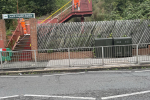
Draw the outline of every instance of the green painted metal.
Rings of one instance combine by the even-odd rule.
[[[95,55],[97,58],[101,58],[102,56],[102,48],[100,47],[96,47],[99,46],[109,46],[113,45],[113,43],[112,38],[96,38],[95,40],[95,44],[96,48],[95,51]],[[112,47],[104,47],[104,58],[112,58],[113,54],[112,53]]]
[[[130,44],[132,44],[132,39],[131,37],[119,37],[117,38],[113,38],[113,45],[116,45],[113,49],[114,58],[115,57],[131,57],[132,55],[132,45],[130,47]],[[122,46],[120,46],[120,45],[124,45]],[[118,47],[117,45],[118,45],[119,45]],[[125,46],[126,45],[128,46]]]
[[[5,52],[2,51],[0,52],[2,56],[2,61],[10,61],[12,56],[12,52],[10,51],[13,51],[9,48],[8,49],[7,47]]]
[[[17,14],[2,14],[2,18],[5,19],[11,19],[24,18],[35,18],[35,13],[21,13]]]

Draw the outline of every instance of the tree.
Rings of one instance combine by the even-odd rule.
[[[51,13],[56,7],[55,8],[56,2],[55,4],[54,0],[19,0],[19,4],[18,2],[19,8],[18,6],[19,10],[19,13],[34,13],[37,15],[35,16],[40,16],[44,15],[48,13]],[[2,18],[2,14],[6,14],[17,13],[17,0],[0,0],[0,18]],[[14,21],[16,22],[17,20],[13,20],[9,19],[10,20],[5,20],[6,22],[6,27],[7,29],[11,29],[13,30],[14,28],[12,24],[13,22]]]

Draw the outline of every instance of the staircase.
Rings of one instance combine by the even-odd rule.
[[[30,35],[23,35],[22,37],[21,35],[16,45],[13,50],[14,51],[27,50],[31,50],[30,43],[31,43],[30,39]]]
[[[67,21],[73,17],[80,17],[91,16],[93,14],[92,9],[92,0],[80,0],[80,10],[77,9],[79,8],[75,8],[74,3],[73,1],[75,0],[70,0],[69,2],[62,7],[47,18],[44,20],[38,20],[38,24],[45,23],[62,23]]]
[[[31,43],[30,39],[30,35],[23,35],[22,37],[21,35],[13,51],[20,51],[18,52],[13,54],[13,59],[14,59],[18,61],[31,61],[32,53],[31,51],[27,51],[27,50],[31,50],[31,46],[30,45]]]
[[[12,34],[11,38],[8,43],[6,47],[11,48],[12,51],[19,51],[17,52],[13,52],[12,61],[16,62],[17,61],[30,61],[32,56],[31,55],[31,51],[27,51],[27,50],[31,50],[31,48],[30,43],[31,45],[30,35],[24,35],[23,31],[21,30],[23,30],[20,24],[21,23],[19,23],[16,29],[15,30],[14,32],[13,30],[13,36]]]

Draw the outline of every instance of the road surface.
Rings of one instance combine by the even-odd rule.
[[[54,100],[150,100],[150,70],[148,69],[146,70],[125,70],[121,71],[116,70],[110,71],[87,72],[75,73],[64,73],[54,74],[50,73],[45,75],[34,75],[22,76],[24,75],[18,76],[0,76],[0,100],[2,99],[7,100],[30,100],[42,100]]]

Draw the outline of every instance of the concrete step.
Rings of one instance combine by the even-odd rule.
[[[19,48],[30,47],[29,43],[28,45],[16,45],[15,49],[16,48]]]
[[[30,39],[20,39],[17,41],[30,41]]]
[[[31,50],[31,48],[26,47],[24,48],[19,48],[12,50],[14,51],[18,51],[27,50]]]
[[[29,40],[18,40],[18,43],[28,42],[32,42]]]
[[[17,45],[16,43],[16,46],[19,45],[23,46],[32,44],[30,42],[26,42],[22,43],[20,41]]]
[[[19,45],[16,45],[16,47],[30,47],[30,44],[22,45],[23,44]]]
[[[22,35],[19,37],[30,37],[30,35]]]
[[[14,53],[13,52],[13,56],[20,55],[31,55],[31,52],[29,51],[25,52],[21,52],[17,53],[18,52]]]

